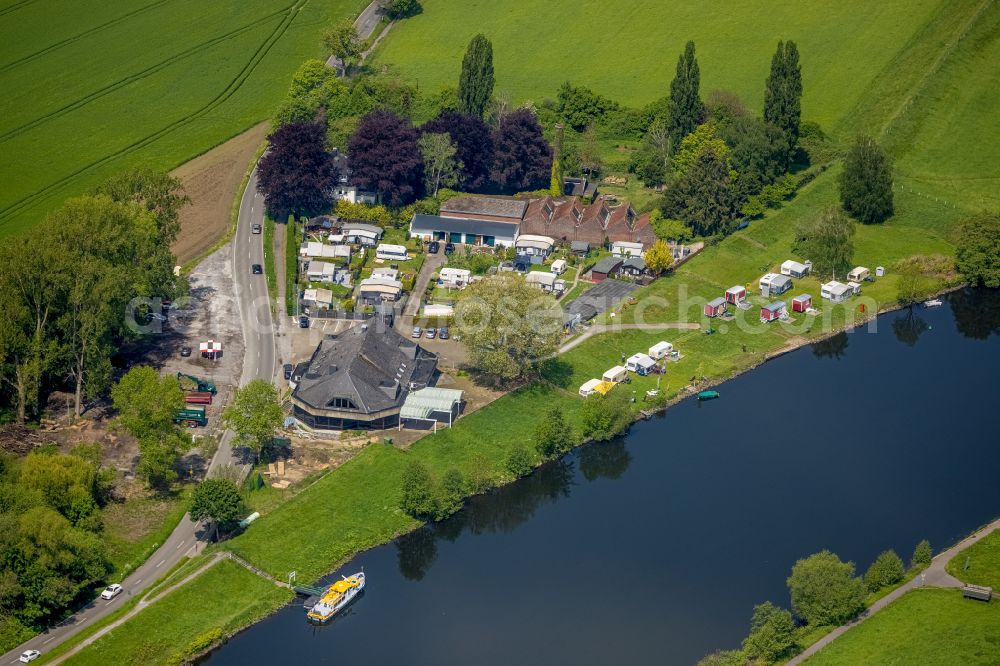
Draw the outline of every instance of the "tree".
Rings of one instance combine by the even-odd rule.
[[[709,235],[726,232],[735,212],[734,197],[732,193],[728,165],[709,145],[698,156],[685,173],[668,192],[665,200],[664,213],[669,217],[680,219],[691,226],[695,233],[701,235]]]
[[[885,153],[873,138],[860,134],[846,156],[843,170],[839,177],[840,195],[843,208],[853,217],[866,224],[881,223],[893,215],[893,182],[890,162]]]
[[[332,200],[330,194],[335,184],[333,155],[325,149],[325,129],[321,123],[301,122],[286,125],[279,128],[268,137],[270,147],[260,161],[258,169],[258,181],[260,190],[264,193],[266,205],[273,219],[285,220],[291,213],[297,217],[315,215],[329,206]]]
[[[703,114],[703,106],[699,96],[700,80],[700,72],[695,53],[695,44],[690,40],[685,46],[685,50],[678,58],[675,76],[671,83],[668,106],[668,133],[674,145],[679,145],[682,139],[699,125]]]
[[[767,185],[775,182],[785,171],[787,160],[787,144],[784,136],[780,130],[751,116],[736,117],[720,131],[720,135],[729,147],[729,165],[737,173],[734,188],[738,201],[744,201],[748,197],[758,193]]]
[[[442,184],[449,187],[456,183],[460,166],[455,158],[457,150],[450,137],[447,133],[425,133],[420,136],[419,147],[424,160],[427,189],[431,191],[431,196],[436,196],[439,188]]]
[[[556,113],[574,129],[580,131],[603,118],[607,112],[619,109],[618,104],[611,100],[597,94],[585,87],[576,87],[567,82],[559,88],[556,101]]]
[[[391,0],[386,9],[386,15],[392,20],[399,20],[411,17],[422,13],[422,6],[419,0]]]
[[[883,587],[892,585],[902,580],[905,574],[905,568],[903,562],[895,552],[891,549],[882,552],[870,566],[864,575],[864,581],[869,591],[874,592]]]
[[[272,442],[275,429],[281,426],[284,417],[277,390],[272,383],[262,379],[255,379],[237,390],[231,403],[225,410],[222,417],[223,423],[234,431],[238,443],[251,449],[259,460],[262,451]]]
[[[346,69],[358,59],[362,51],[362,43],[351,19],[343,19],[325,31],[322,38],[323,46],[334,56],[342,61]]]
[[[467,485],[463,476],[459,470],[451,467],[445,474],[442,480],[438,494],[436,518],[441,520],[457,512],[462,507],[467,490]]]
[[[647,186],[651,186],[664,183],[667,178],[674,143],[670,134],[667,122],[661,118],[652,122],[644,137],[643,144],[639,151],[634,154],[629,166],[630,170],[637,174]]]
[[[702,152],[707,149],[711,149],[717,157],[728,165],[730,150],[724,141],[717,137],[714,124],[706,123],[698,126],[681,141],[678,149],[671,160],[671,167],[674,174],[679,177],[683,176]]]
[[[456,307],[456,327],[475,367],[485,374],[502,381],[509,381],[526,377],[533,372],[537,362],[555,353],[562,335],[562,310],[553,298],[525,283],[521,276],[509,272],[487,277],[467,287]]]
[[[422,126],[421,131],[425,133],[448,133],[456,149],[455,156],[459,171],[458,186],[464,191],[475,191],[481,189],[488,183],[493,159],[493,141],[489,126],[479,117],[452,111],[442,111],[439,115]]]
[[[534,442],[538,453],[546,459],[569,451],[574,443],[573,434],[571,425],[567,422],[561,409],[557,407],[552,407],[537,425],[534,432]]]
[[[548,181],[550,175],[553,153],[552,149],[544,139],[542,129],[533,113],[525,108],[503,116],[493,134],[494,160],[491,170],[492,180],[502,189],[508,191],[523,191],[539,189]]]
[[[96,189],[96,193],[106,195],[118,203],[136,203],[155,215],[161,241],[169,245],[175,240],[180,229],[179,213],[182,208],[192,200],[183,193],[183,185],[180,180],[164,172],[160,172],[145,168],[134,168],[111,177]]]
[[[562,124],[556,124],[556,146],[555,144],[551,169],[550,188],[549,194],[554,197],[561,197],[563,194],[563,169],[562,165],[563,145],[563,128]]]
[[[524,476],[531,472],[534,466],[530,453],[523,446],[518,446],[513,449],[509,453],[505,463],[505,467],[509,474],[516,478]]]
[[[602,169],[602,159],[596,131],[594,125],[590,124],[584,131],[580,148],[580,157],[582,168],[592,175],[598,174]]]
[[[208,519],[216,522],[224,529],[228,528],[238,521],[245,510],[242,497],[239,490],[231,479],[209,478],[200,483],[194,491],[190,513],[192,519],[198,521]]]
[[[400,506],[403,511],[417,519],[427,519],[434,518],[439,510],[433,480],[430,473],[424,465],[416,461],[410,461],[403,472],[401,483],[402,492]]]
[[[924,264],[926,257],[915,255],[896,263],[896,270],[898,275],[897,288],[897,300],[902,305],[911,305],[916,302],[926,294],[930,287],[930,281],[924,270]]]
[[[97,467],[81,457],[44,451],[34,451],[23,460],[18,481],[21,486],[41,494],[47,504],[73,523],[78,524],[98,510],[98,472]]]
[[[620,388],[603,396],[594,394],[585,400],[581,413],[582,426],[584,435],[597,442],[609,440],[620,434],[632,423],[632,408],[629,397],[624,389]]]
[[[752,660],[758,660],[762,663],[771,663],[791,653],[796,646],[795,635],[795,623],[790,612],[774,605],[769,601],[754,607],[750,634],[743,642],[742,649],[746,657]]]
[[[974,286],[981,284],[986,287],[995,288],[1000,287],[1000,213],[983,213],[965,220],[958,225],[957,235],[958,239],[956,251],[956,267],[965,279]]]
[[[471,39],[463,59],[458,91],[459,110],[464,113],[482,118],[493,92],[494,83],[493,50],[491,42],[483,34],[477,34]]]
[[[796,614],[810,624],[815,626],[827,624],[839,625],[853,618],[864,609],[866,591],[864,582],[856,576],[853,562],[843,562],[833,553],[825,550],[796,562],[787,581],[791,596],[792,607]]]
[[[928,565],[933,561],[933,553],[928,540],[921,540],[916,546],[911,557],[910,566],[914,568]]]
[[[646,252],[645,261],[648,268],[655,273],[659,274],[668,269],[673,263],[673,254],[670,248],[664,240],[657,239],[651,248]]]
[[[706,113],[709,119],[721,130],[725,129],[736,120],[751,117],[741,97],[733,91],[720,89],[710,91],[706,104]]]
[[[805,223],[799,229],[792,247],[802,256],[807,257],[813,262],[813,270],[820,275],[830,274],[835,280],[837,274],[843,275],[851,266],[854,251],[853,240],[855,230],[854,223],[840,209],[828,208],[823,211],[819,217]]]
[[[376,109],[363,116],[355,132],[350,138],[348,152],[354,182],[359,188],[377,191],[380,201],[395,207],[404,205],[422,197],[424,186],[424,162],[421,152],[418,133],[408,121],[387,110]]]
[[[738,650],[730,650],[728,651],[717,651],[707,655],[697,662],[697,666],[746,666],[747,659],[743,652]]]
[[[779,41],[776,51],[772,59],[771,68],[765,87],[764,116],[765,122],[779,129],[785,138],[786,154],[790,157],[794,152],[798,141],[801,111],[802,81],[797,46],[793,41],[783,42]]]

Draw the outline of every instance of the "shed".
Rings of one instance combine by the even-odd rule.
[[[797,278],[803,277],[810,272],[812,264],[809,262],[802,263],[791,260],[787,260],[782,263],[780,270],[781,274]]]
[[[844,301],[851,297],[853,293],[852,289],[848,285],[835,281],[831,281],[821,286],[821,298],[829,300],[835,303]]]
[[[737,285],[726,290],[725,295],[725,299],[727,303],[731,303],[737,305],[746,299],[746,291],[745,287]]]
[[[597,379],[591,379],[580,386],[579,391],[579,396],[586,397],[596,392],[596,387],[601,384],[601,380]]]
[[[627,359],[626,364],[627,369],[641,376],[644,376],[655,372],[658,367],[657,362],[652,358],[646,354],[640,352],[633,355]]]
[[[704,311],[705,316],[710,317],[716,317],[722,314],[726,311],[726,301],[723,297],[718,297],[705,304]]]
[[[562,259],[557,259],[551,264],[550,269],[551,272],[558,275],[563,273],[566,270],[567,264],[566,260]]]
[[[778,319],[787,314],[786,305],[783,301],[775,301],[762,307],[760,313],[760,318],[762,322],[766,323]]]
[[[870,277],[870,272],[868,268],[861,266],[857,266],[850,271],[847,276],[847,281],[862,282]]]
[[[673,344],[665,341],[660,341],[649,348],[649,356],[655,359],[662,359],[669,355],[673,348]]]
[[[591,270],[591,279],[595,282],[599,282],[604,280],[619,270],[623,262],[622,258],[618,257],[605,257],[598,262]]]
[[[443,267],[439,273],[439,280],[445,287],[454,287],[463,288],[468,285],[471,279],[471,271],[467,269],[463,269],[451,267]]]
[[[792,298],[792,308],[794,312],[798,312],[805,313],[811,306],[811,296],[808,294],[802,294]]]
[[[602,379],[607,382],[616,383],[624,381],[627,377],[628,372],[626,368],[620,365],[616,365],[608,370],[603,374]]]
[[[571,241],[570,248],[573,253],[581,257],[586,256],[590,249],[590,244],[586,241]]]
[[[883,277],[885,274],[885,268],[882,266],[877,266],[875,271],[876,277]]]

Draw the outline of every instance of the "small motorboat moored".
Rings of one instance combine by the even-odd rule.
[[[940,299],[931,299],[923,303],[924,307],[928,308],[937,307],[943,305],[943,301]]]
[[[720,392],[713,390],[705,390],[697,393],[697,398],[699,401],[703,401],[715,399],[720,397]]]
[[[365,575],[363,571],[350,576],[346,576],[330,585],[317,603],[309,610],[307,617],[310,622],[321,624],[326,623],[347,606],[361,593],[365,586]]]

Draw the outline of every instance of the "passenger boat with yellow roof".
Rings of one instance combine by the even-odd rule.
[[[365,575],[363,571],[350,576],[346,576],[330,585],[315,605],[309,610],[307,617],[310,622],[321,624],[326,623],[347,606],[361,593],[365,586]]]

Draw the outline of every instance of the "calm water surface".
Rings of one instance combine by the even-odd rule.
[[[927,537],[935,548],[948,545],[1000,513],[1000,441],[995,424],[1000,407],[1000,293],[968,290],[951,296],[944,307],[885,315],[878,320],[878,334],[854,332],[790,354],[721,386],[722,399],[709,403],[683,402],[661,418],[639,424],[619,441],[584,447],[512,486],[473,500],[454,518],[358,556],[342,572],[365,568],[370,587],[346,615],[328,627],[310,627],[298,601],[239,635],[207,660],[214,666],[254,663],[547,664],[689,664],[716,648],[736,647],[748,630],[751,606],[767,599],[788,606],[785,578],[796,559],[827,547],[864,568],[883,549],[894,548],[906,559],[917,541]]]

